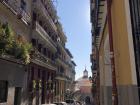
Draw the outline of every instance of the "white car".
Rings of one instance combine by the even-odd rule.
[[[64,105],[67,105],[67,103],[65,102],[60,102]]]
[[[60,105],[67,105],[67,103],[65,102],[56,102],[53,104]]]

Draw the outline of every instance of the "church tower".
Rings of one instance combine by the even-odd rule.
[[[86,66],[85,69],[83,72],[83,78],[88,78],[88,71],[86,70]]]

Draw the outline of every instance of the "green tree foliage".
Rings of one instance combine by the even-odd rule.
[[[16,59],[20,59],[24,61],[26,64],[30,62],[30,54],[32,47],[32,45],[26,41],[22,39],[24,38],[20,36],[15,36],[8,23],[4,24],[1,24],[0,22],[0,55],[6,54],[14,56]]]

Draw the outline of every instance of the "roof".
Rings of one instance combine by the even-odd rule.
[[[88,72],[86,68],[85,68],[84,72]]]
[[[77,79],[77,83],[75,84],[77,84],[81,87],[82,86],[91,86],[92,85],[89,79],[90,78],[86,78],[80,77],[82,78]]]

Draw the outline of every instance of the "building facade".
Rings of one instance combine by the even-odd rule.
[[[30,52],[30,62],[26,63],[22,62],[22,59],[17,59],[4,54],[0,58],[0,95],[0,105],[13,105],[11,104],[18,105],[39,105],[56,101],[64,101],[64,96],[66,89],[67,85],[67,81],[72,82],[74,81],[73,76],[75,79],[75,63],[72,63],[72,56],[69,50],[69,53],[65,46],[67,39],[65,35],[61,24],[58,19],[57,12],[52,1],[50,0],[0,0],[0,22],[3,24],[8,24],[14,32],[15,36],[19,39],[25,40],[33,46]],[[69,87],[72,88],[72,86]]]
[[[88,72],[85,67],[85,70],[83,72],[83,76],[77,79],[76,82],[75,87],[75,91],[74,96],[75,100],[77,100],[83,103],[86,103],[86,99],[89,98],[89,104],[94,104],[92,103],[93,101],[92,94],[91,93],[91,89],[92,83],[89,78],[88,73]]]
[[[126,105],[124,104],[131,105],[139,105],[139,56],[138,58],[139,54],[138,55],[139,49],[138,44],[139,30],[138,32],[139,26],[139,4],[137,0],[135,2],[130,0],[131,1],[123,0],[91,0],[90,2],[91,8],[91,12],[92,34],[92,52],[91,57],[93,76],[93,94],[95,102],[98,105]],[[96,77],[95,81],[94,77]]]

